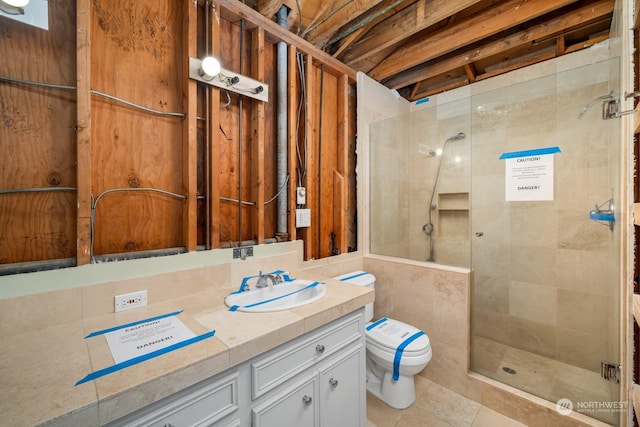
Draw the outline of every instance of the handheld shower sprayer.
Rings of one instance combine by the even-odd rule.
[[[422,231],[429,237],[429,255],[426,261],[434,261],[434,254],[433,239],[434,225],[432,221],[432,210],[436,208],[433,203],[436,189],[439,181],[440,171],[446,148],[449,141],[461,140],[465,138],[466,136],[464,132],[459,132],[459,133],[446,139],[444,142],[437,168],[433,187],[428,207],[428,222],[422,227]]]

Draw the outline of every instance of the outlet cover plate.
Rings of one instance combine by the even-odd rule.
[[[115,312],[119,312],[132,309],[139,307],[146,306],[147,304],[147,290],[143,290],[130,293],[118,295],[114,297]]]

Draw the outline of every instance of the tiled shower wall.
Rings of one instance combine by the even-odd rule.
[[[618,58],[610,59],[606,44],[438,96],[414,106],[412,112],[371,124],[371,253],[425,261],[428,255],[428,240],[421,227],[428,221],[429,200],[439,159],[429,153],[443,147],[445,139],[464,131],[466,139],[448,142],[432,211],[436,263],[471,267],[474,272],[471,325],[473,334],[596,372],[600,369],[600,360],[618,361],[618,315],[617,296],[619,229],[612,232],[605,225],[589,220],[589,211],[619,192],[619,135],[617,122],[601,120],[601,102],[596,102],[578,119],[579,113],[594,99],[617,89]],[[505,163],[498,157],[505,152],[559,146],[561,153],[554,156],[555,187],[554,200],[538,202],[505,202]]]
[[[507,86],[474,96],[472,106],[473,159],[472,166],[472,232],[482,232],[482,237],[471,236],[474,272],[472,322],[473,334],[598,373],[601,360],[618,361],[617,250],[616,231],[612,231],[605,225],[589,219],[589,210],[615,196],[619,138],[615,121],[608,122],[601,119],[601,102],[597,102],[579,118],[579,112],[594,99],[609,93],[611,77],[618,75],[617,60],[607,60],[522,83]],[[503,152],[558,146],[562,152],[554,156],[555,186],[554,200],[533,202],[504,202],[505,166],[498,158]]]

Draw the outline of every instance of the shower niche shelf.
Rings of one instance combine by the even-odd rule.
[[[437,213],[438,217],[437,222],[438,237],[450,240],[451,242],[460,241],[465,241],[469,239],[469,193],[439,193],[438,198]]]
[[[466,193],[438,193],[438,211],[450,210],[459,211],[469,211],[469,193],[465,192]]]

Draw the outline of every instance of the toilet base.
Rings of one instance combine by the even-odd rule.
[[[391,372],[385,371],[382,378],[377,377],[367,366],[367,383],[366,385],[367,391],[393,408],[398,409],[403,409],[407,408],[413,404],[415,400],[415,390],[414,377],[400,375],[398,381],[393,381]]]

